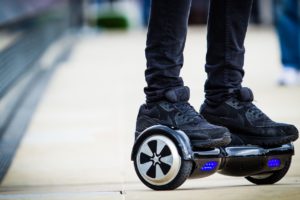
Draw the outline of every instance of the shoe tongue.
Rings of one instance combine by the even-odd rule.
[[[165,98],[169,101],[173,103],[182,102],[188,101],[190,96],[190,91],[188,87],[186,86],[181,86],[183,87],[172,88],[174,89],[168,90],[165,94]]]
[[[252,102],[254,100],[254,96],[250,88],[245,87],[241,88],[238,92],[238,99],[243,102]]]

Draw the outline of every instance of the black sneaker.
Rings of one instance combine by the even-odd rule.
[[[137,119],[136,130],[136,137],[144,130],[149,127],[155,125],[159,124],[167,126],[174,129],[179,129],[185,132],[185,133],[190,139],[193,147],[200,148],[210,148],[224,146],[230,143],[230,134],[227,128],[222,127],[213,125],[209,123],[200,115],[195,110],[188,102],[189,96],[189,87],[180,87],[167,91],[165,94],[166,101],[162,101],[154,103],[148,103],[141,106],[139,112]]]
[[[278,123],[273,121],[265,114],[252,103],[253,99],[252,91],[248,88],[243,88],[233,92],[232,97],[220,105],[215,107],[210,106],[205,103],[201,106],[200,113],[211,123],[227,127],[232,134],[236,134],[242,139],[244,143],[248,144],[264,146],[276,146],[288,143],[294,141],[298,138],[298,131],[296,127],[290,124]]]

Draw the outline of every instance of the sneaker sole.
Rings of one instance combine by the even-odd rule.
[[[228,145],[231,141],[231,134],[228,132],[224,134],[222,138],[213,139],[207,140],[191,140],[192,147],[197,148],[201,148],[205,149],[210,148],[220,147]]]
[[[289,143],[294,141],[297,140],[298,136],[299,135],[294,135],[282,137],[262,137],[250,136],[239,134],[234,134],[240,137],[246,145],[247,144],[256,145],[269,147],[272,146],[277,146]]]

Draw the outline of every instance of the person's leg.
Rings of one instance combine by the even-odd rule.
[[[281,60],[283,67],[281,75],[279,79],[279,85],[290,85],[297,84],[298,80],[298,75],[300,55],[299,48],[299,35],[298,31],[299,27],[298,16],[298,0],[280,0],[275,2],[274,8],[276,29],[278,34],[281,53]]]
[[[276,2],[275,9],[276,23],[276,27],[279,38],[282,62],[284,66],[292,66],[296,68],[299,58],[300,55],[298,51],[298,23],[297,8],[298,10],[297,3],[298,5],[297,0],[281,0]]]
[[[148,26],[150,7],[151,0],[141,0],[142,8],[142,16],[143,24],[146,28]]]
[[[241,85],[244,73],[243,69],[244,59],[244,41],[251,9],[252,0],[211,0],[208,28],[208,46],[206,66],[205,65],[208,78],[205,85],[206,99],[200,110],[201,114],[211,123],[221,125],[227,127],[231,132],[236,134],[243,138],[245,143],[249,144],[270,146],[271,145],[279,145],[293,141],[298,138],[298,130],[292,125],[274,122],[268,117],[252,103],[253,99],[252,91],[248,88],[242,88]]]
[[[188,87],[183,86],[183,79],[179,76],[181,67],[183,66],[183,51],[185,44],[191,0],[152,0],[150,19],[148,29],[146,53],[147,67],[145,74],[147,85],[144,90],[146,95],[146,104],[141,106],[138,114],[136,128],[136,137],[144,130],[150,126],[160,124],[184,131],[190,139],[193,146],[202,148],[215,147],[225,145],[230,142],[230,133],[226,128],[210,124],[196,112],[192,106],[188,103],[189,97],[189,91]]]
[[[188,20],[191,3],[191,0],[152,0],[150,19],[149,23],[146,48],[145,52],[147,61],[147,68],[145,72],[145,75],[147,83],[147,87],[145,87],[145,91],[147,102],[151,102],[164,99],[164,94],[168,89],[180,86],[183,86],[183,79],[179,76],[181,67],[183,66],[183,53],[186,37],[188,24]]]
[[[252,0],[221,0],[223,1],[215,0],[211,0],[210,5],[208,25],[207,44],[207,52],[205,69],[207,73],[207,80],[205,84],[206,101],[207,103],[216,105],[228,98],[228,90],[240,88],[244,73],[243,67],[244,63],[244,55],[245,51],[244,46],[244,42],[251,11]]]

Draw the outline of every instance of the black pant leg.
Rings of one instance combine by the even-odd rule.
[[[210,5],[208,25],[207,46],[206,64],[205,69],[207,73],[207,80],[205,84],[206,102],[210,104],[217,104],[227,99],[229,94],[227,93],[232,89],[237,89],[241,87],[241,83],[244,75],[243,64],[244,66],[244,56],[245,50],[244,45],[244,41],[246,33],[252,5],[252,0],[211,0]]]
[[[147,38],[147,43],[145,52],[147,61],[147,67],[145,74],[147,85],[144,90],[147,97],[147,102],[162,100],[166,90],[183,85],[183,81],[180,75],[180,70],[183,65],[183,52],[185,44],[187,31],[189,13],[191,4],[191,0],[152,0],[151,10]]]

